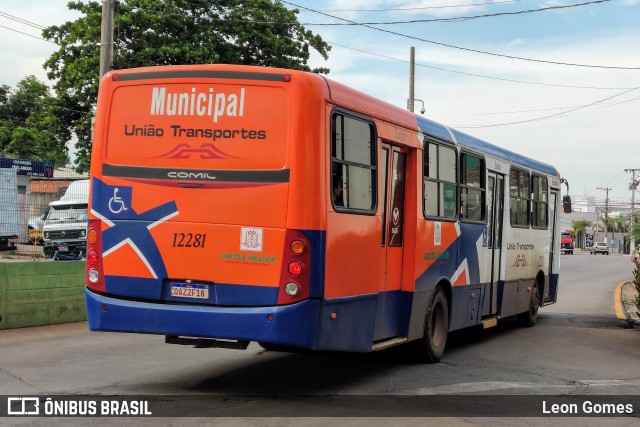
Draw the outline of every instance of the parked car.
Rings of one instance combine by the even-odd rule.
[[[590,249],[590,254],[595,254],[599,253],[609,255],[609,250],[608,246],[606,242],[596,242]]]

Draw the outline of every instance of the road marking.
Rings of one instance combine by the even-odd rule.
[[[624,284],[628,282],[628,280],[624,280],[617,285],[614,295],[614,303],[616,315],[618,319],[626,320],[626,315],[623,308],[622,299],[622,288]]]

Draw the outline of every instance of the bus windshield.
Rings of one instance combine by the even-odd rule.
[[[76,204],[72,205],[61,205],[52,207],[48,214],[47,219],[49,221],[53,220],[55,221],[66,222],[71,221],[75,222],[82,221],[87,221],[87,204]]]

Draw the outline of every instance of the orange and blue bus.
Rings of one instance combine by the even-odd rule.
[[[557,226],[561,177],[554,167],[499,147],[377,99],[316,74],[284,69],[228,65],[204,65],[141,68],[106,73],[100,84],[93,142],[85,292],[90,330],[165,335],[166,342],[214,347],[245,348],[252,341],[265,347],[360,352],[369,352],[409,342],[426,362],[441,359],[449,332],[477,325],[488,327],[507,317],[516,317],[523,325],[534,326],[539,308],[557,301],[560,244]]]

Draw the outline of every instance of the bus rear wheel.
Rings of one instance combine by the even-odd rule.
[[[419,342],[418,348],[420,360],[427,363],[436,363],[440,361],[445,349],[448,333],[448,324],[449,320],[448,307],[448,301],[442,288],[439,285],[434,292],[433,296],[427,309],[424,332],[424,336]]]

